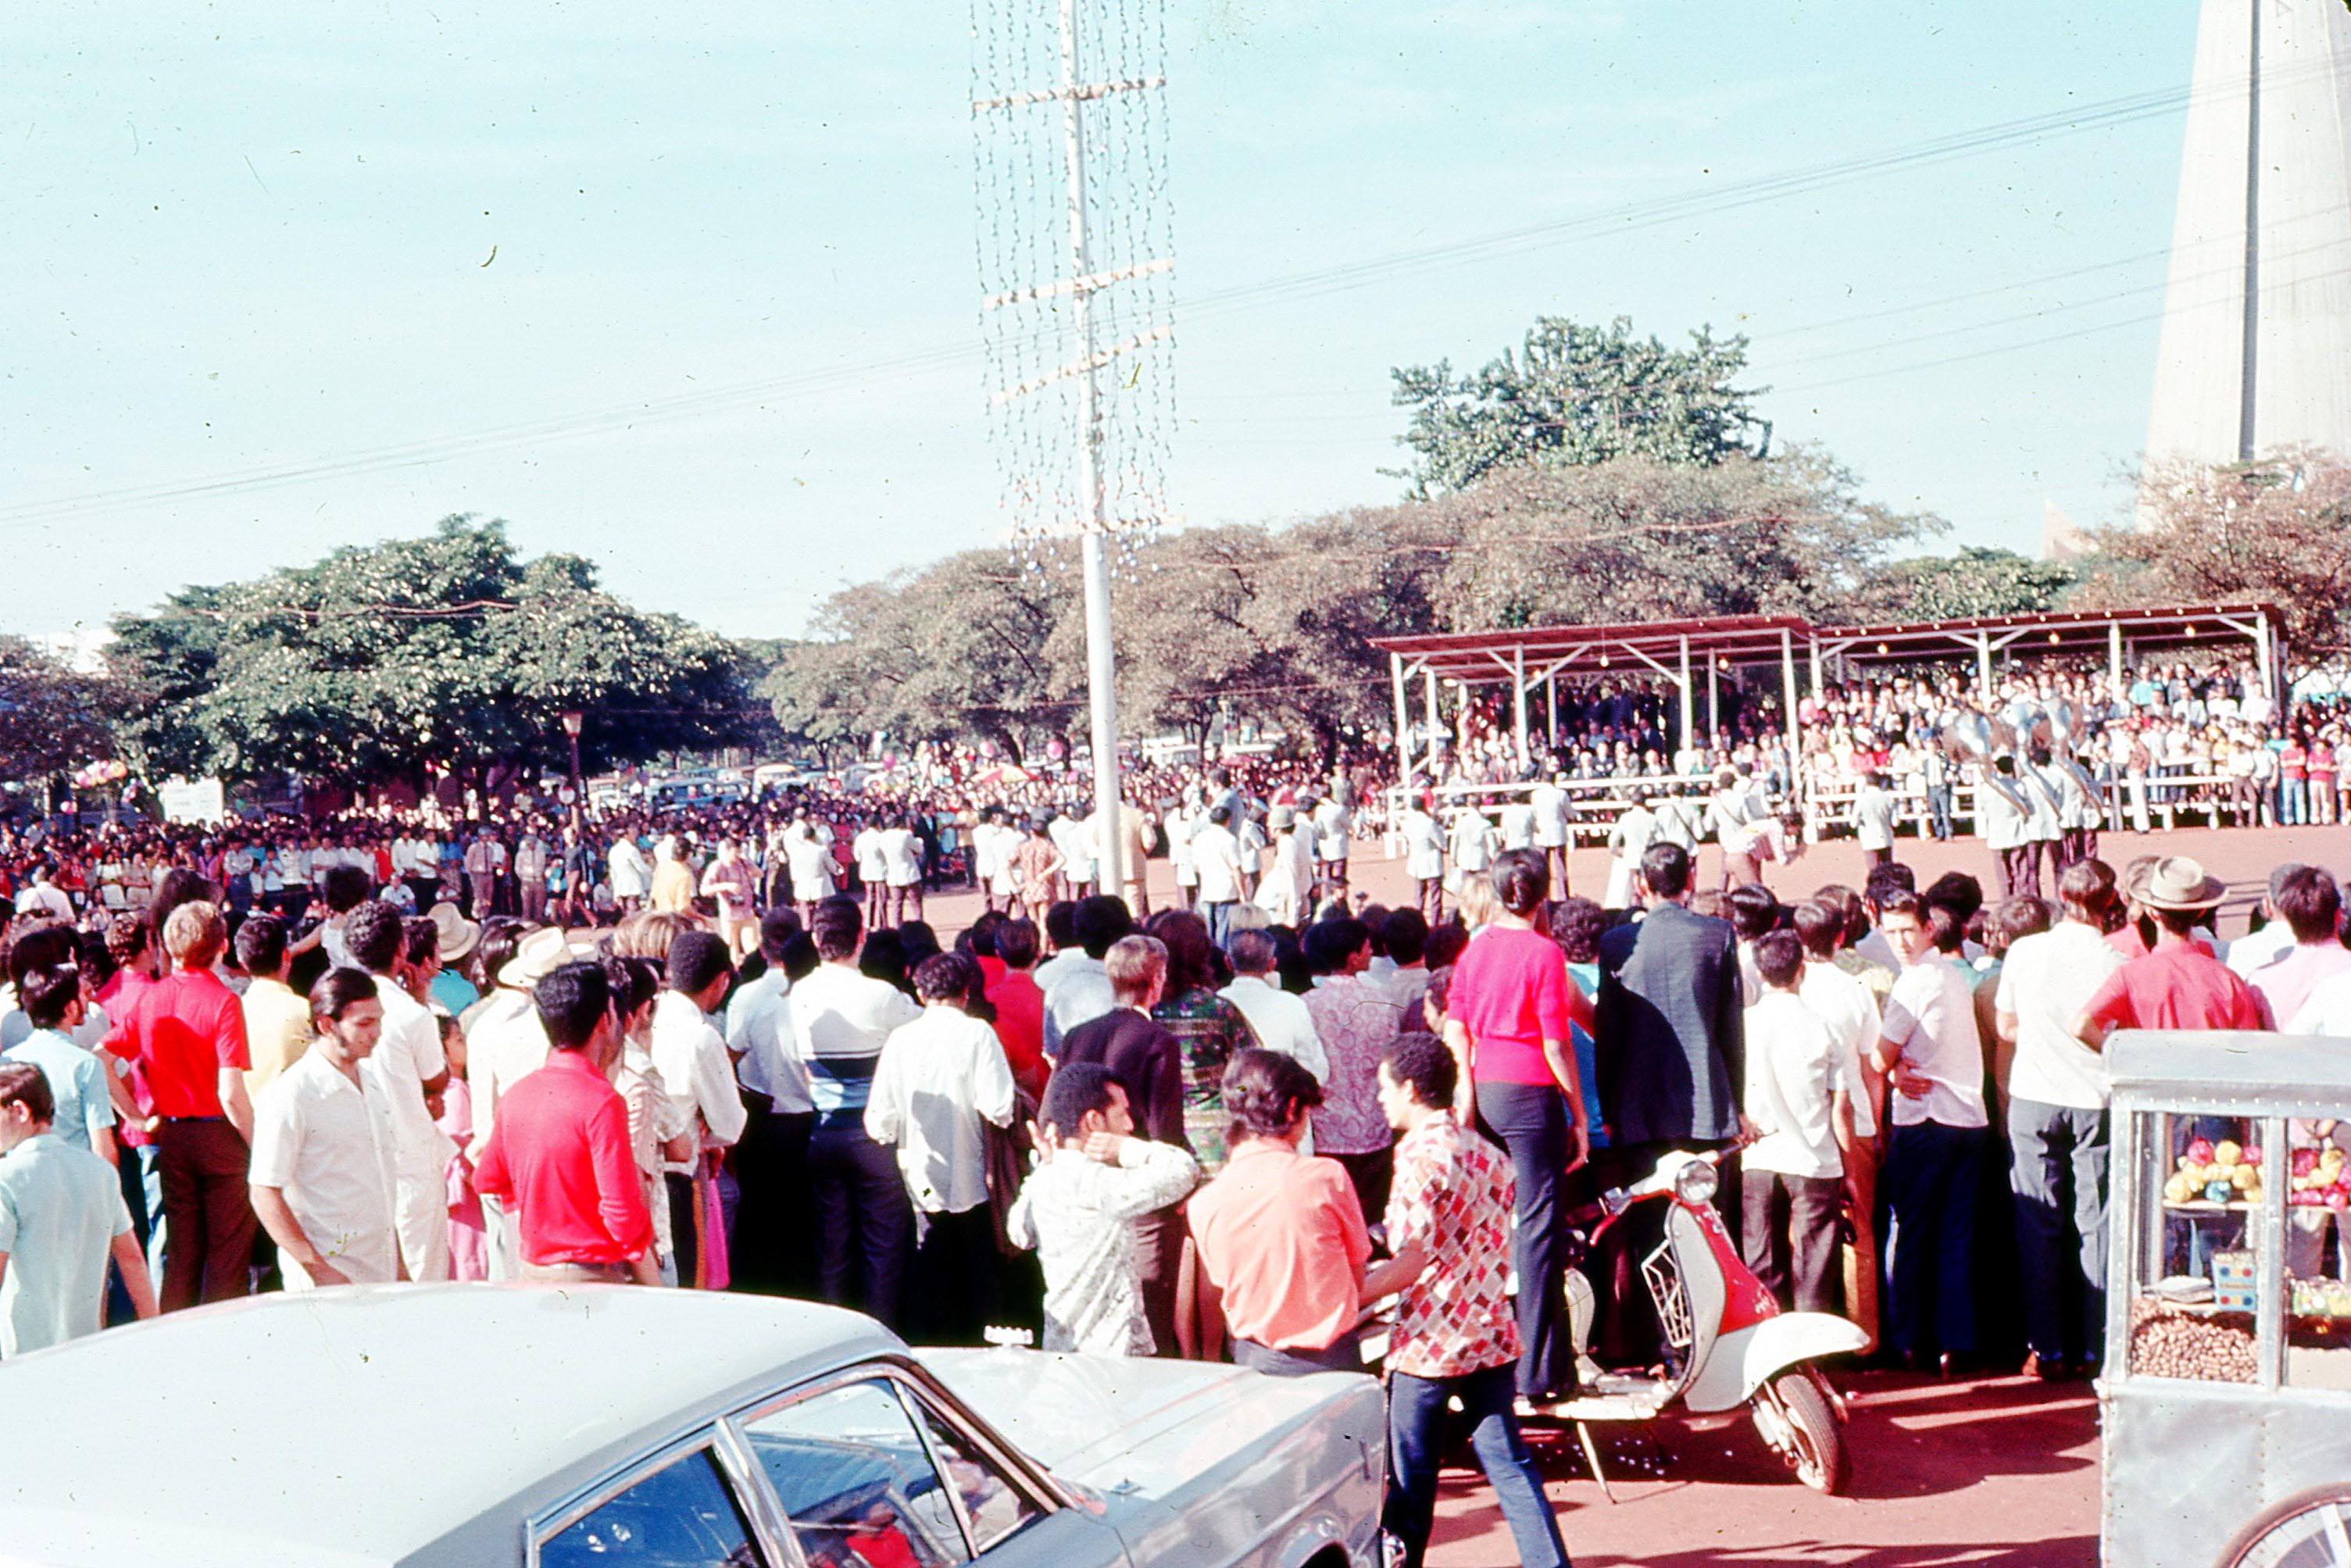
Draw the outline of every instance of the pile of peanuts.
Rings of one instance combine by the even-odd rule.
[[[2134,1375],[2190,1380],[2252,1384],[2257,1378],[2256,1337],[2249,1314],[2231,1313],[2216,1317],[2184,1312],[2159,1301],[2142,1298],[2133,1304],[2129,1367]]]

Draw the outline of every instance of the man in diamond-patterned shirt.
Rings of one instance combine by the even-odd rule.
[[[1382,1525],[1403,1543],[1405,1568],[1421,1568],[1431,1525],[1448,1401],[1459,1399],[1474,1448],[1527,1568],[1566,1568],[1569,1558],[1514,1416],[1520,1339],[1507,1284],[1514,1190],[1510,1163],[1498,1150],[1453,1119],[1456,1066],[1447,1048],[1431,1034],[1407,1032],[1388,1047],[1378,1067],[1379,1099],[1384,1115],[1400,1134],[1385,1220],[1393,1258],[1368,1271],[1363,1299],[1399,1294],[1388,1354],[1391,1471]]]

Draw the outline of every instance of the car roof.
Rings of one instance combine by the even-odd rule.
[[[904,1345],[870,1320],[838,1309],[769,1298],[635,1287],[454,1284],[371,1287],[248,1298],[105,1333],[0,1365],[0,1555],[36,1562],[120,1562],[121,1528],[132,1521],[181,1563],[274,1560],[397,1563],[453,1535],[476,1535],[475,1562],[519,1553],[518,1521],[693,1422],[785,1384],[873,1355],[904,1354]]]

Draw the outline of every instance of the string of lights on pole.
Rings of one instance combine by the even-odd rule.
[[[1096,808],[1106,828],[1118,821],[1119,800],[1111,615],[1112,575],[1136,581],[1139,547],[1172,518],[1167,486],[1175,414],[1172,211],[1167,183],[1165,0],[973,0],[972,104],[977,255],[990,442],[998,461],[1000,521],[1017,556],[1029,570],[1052,570],[1074,539],[1084,588]],[[1103,832],[1103,884],[1119,885],[1119,832]]]

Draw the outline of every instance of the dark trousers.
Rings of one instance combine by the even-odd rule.
[[[1516,1314],[1522,1350],[1516,1375],[1518,1394],[1533,1401],[1567,1394],[1577,1386],[1574,1354],[1563,1290],[1567,1239],[1563,1170],[1572,1151],[1569,1113],[1563,1095],[1556,1086],[1482,1082],[1474,1088],[1480,1130],[1509,1152],[1516,1182],[1512,1253],[1516,1281]]]
[[[2037,861],[2039,850],[2036,844],[2030,843],[1998,852],[2003,898],[2025,895],[2038,896],[2040,883]]]
[[[1135,1221],[1136,1258],[1142,1303],[1155,1343],[1155,1355],[1172,1358],[1179,1354],[1176,1321],[1182,1254],[1188,1229],[1181,1204],[1144,1215]]]
[[[1972,1264],[1980,1169],[1986,1130],[1954,1127],[1930,1122],[1895,1128],[1882,1181],[1895,1225],[1889,1283],[1891,1340],[1897,1353],[1917,1356],[1937,1352],[1965,1355],[1978,1349]]]
[[[745,1133],[734,1150],[734,1166],[741,1192],[730,1257],[731,1289],[741,1291],[807,1298],[815,1294],[814,1244],[809,1223],[808,1151],[815,1119],[811,1113],[775,1113],[765,1096],[746,1092],[749,1113]]]
[[[916,1239],[905,1312],[906,1336],[911,1343],[923,1345],[977,1346],[984,1343],[984,1330],[994,1321],[998,1260],[991,1208],[984,1202],[964,1213],[914,1213]]]
[[[2015,1098],[2009,1107],[2008,1132],[2012,1155],[2011,1181],[2028,1343],[2043,1362],[2100,1360],[2105,1329],[2107,1242],[2109,1114],[2106,1111],[2057,1106]]]
[[[1353,1329],[1331,1345],[1319,1349],[1280,1349],[1238,1338],[1230,1342],[1231,1360],[1238,1365],[1272,1376],[1302,1376],[1322,1372],[1361,1372],[1364,1370],[1358,1335]]]
[[[681,1288],[693,1289],[698,1274],[699,1247],[696,1229],[697,1211],[695,1185],[691,1175],[664,1173],[664,1192],[669,1209],[674,1259],[676,1266],[677,1281]]]
[[[808,1170],[818,1245],[818,1290],[822,1300],[867,1312],[894,1329],[900,1324],[907,1260],[912,1249],[913,1209],[892,1150],[875,1142],[857,1120],[845,1126],[816,1129],[810,1139]]]
[[[1566,1568],[1570,1561],[1539,1473],[1520,1437],[1514,1413],[1514,1371],[1508,1363],[1452,1378],[1430,1379],[1396,1372],[1389,1376],[1390,1476],[1383,1512],[1382,1526],[1403,1542],[1405,1568],[1422,1568],[1431,1527],[1449,1401],[1458,1397],[1469,1427],[1471,1445],[1513,1536],[1520,1563],[1526,1568]]]
[[[249,1150],[245,1140],[225,1118],[166,1121],[156,1134],[166,1231],[163,1278],[160,1304],[165,1312],[246,1295],[257,1220],[250,1205],[247,1184]]]
[[[1392,1147],[1362,1154],[1333,1154],[1328,1156],[1335,1160],[1348,1174],[1367,1226],[1383,1226],[1392,1182],[1395,1155]]]
[[[1231,915],[1236,904],[1232,900],[1200,904],[1197,907],[1207,927],[1211,943],[1220,948],[1224,946],[1230,933]]]
[[[1951,808],[1952,796],[1949,785],[1936,785],[1928,787],[1926,794],[1932,836],[1938,841],[1949,841],[1952,835]]]
[[[1844,1183],[1837,1177],[1815,1178],[1749,1168],[1740,1186],[1744,1216],[1742,1249],[1746,1264],[1782,1305],[1807,1312],[1836,1312],[1842,1257],[1838,1223]]]
[[[147,1254],[152,1229],[147,1199],[147,1179],[156,1153],[152,1146],[135,1146],[120,1144],[117,1180],[143,1257]],[[109,1292],[105,1321],[108,1326],[123,1326],[136,1321],[136,1314],[120,1269],[109,1266]]]

